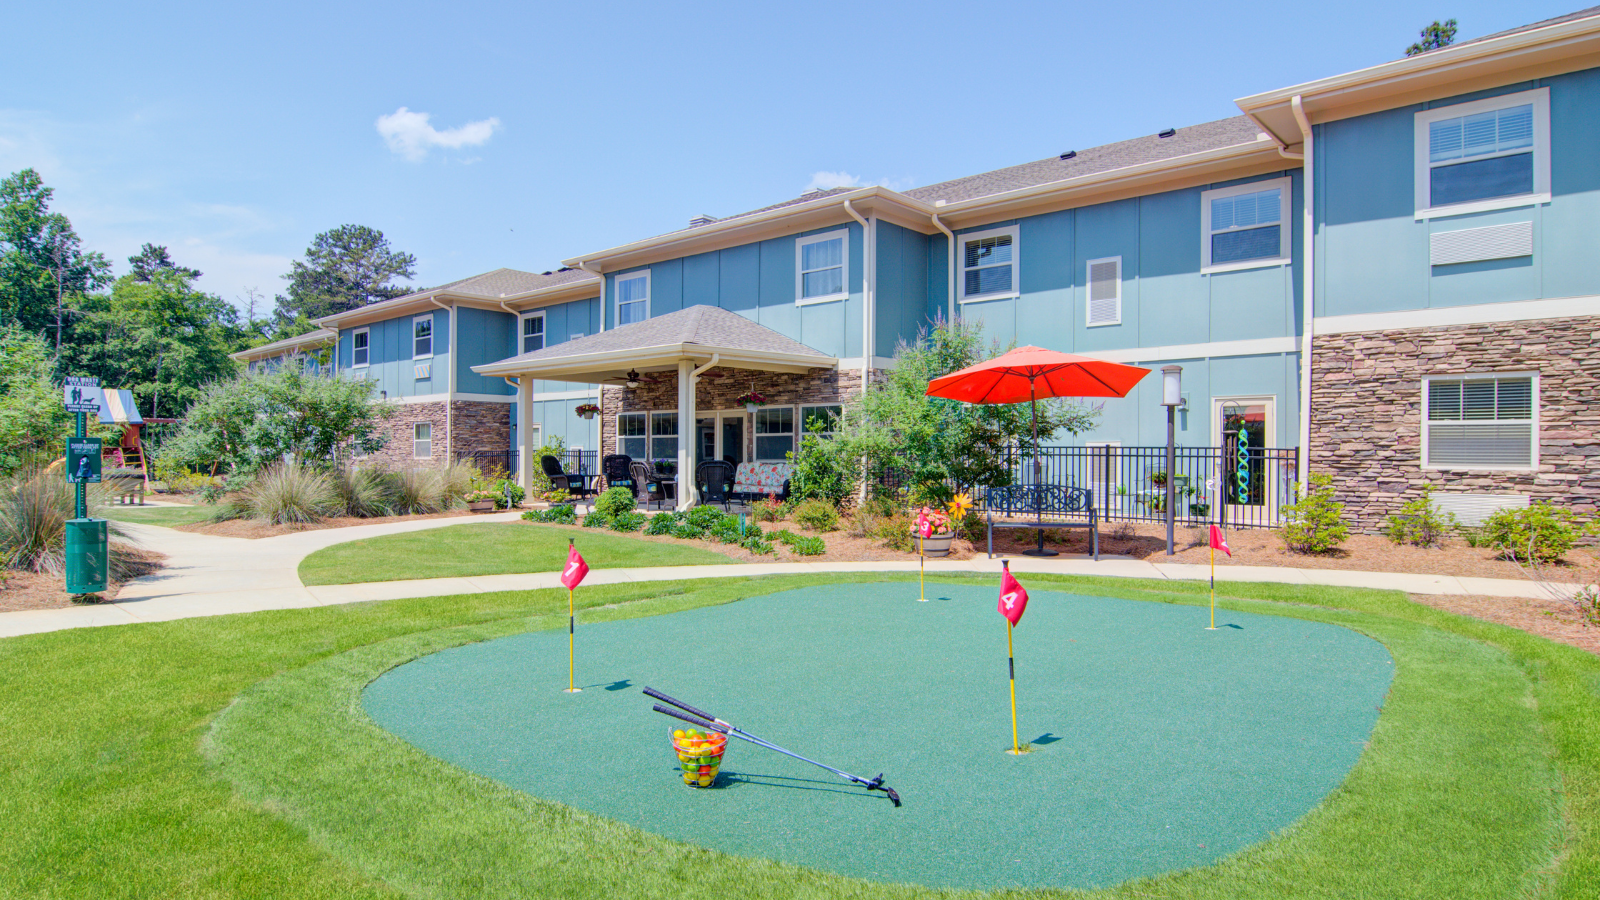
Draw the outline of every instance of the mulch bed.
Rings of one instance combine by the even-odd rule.
[[[24,610],[63,608],[76,605],[65,591],[64,576],[13,570],[6,570],[3,575],[4,583],[0,588],[0,613]],[[166,558],[164,554],[149,550],[122,545],[134,563],[134,578],[152,574],[161,568]],[[112,582],[101,596],[104,602],[114,600],[125,582]]]

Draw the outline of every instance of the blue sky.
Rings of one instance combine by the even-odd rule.
[[[1427,22],[1454,16],[1464,40],[1582,8],[1582,0],[1518,2],[1359,0],[1314,5],[1157,3],[856,3],[480,3],[71,4],[17,3],[7,10],[9,90],[0,96],[0,173],[38,168],[89,247],[108,254],[120,275],[141,242],[167,244],[178,262],[205,270],[202,287],[238,303],[251,287],[270,299],[314,234],[347,222],[374,226],[419,259],[416,286],[437,284],[503,266],[543,272],[568,258],[681,227],[695,214],[729,215],[795,196],[812,184],[873,183],[912,187],[1238,113],[1232,99],[1397,58]]]

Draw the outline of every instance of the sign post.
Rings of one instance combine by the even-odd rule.
[[[90,519],[87,514],[86,484],[101,482],[101,440],[86,435],[88,412],[98,413],[102,396],[98,386],[98,379],[90,376],[70,376],[65,379],[64,406],[76,415],[75,435],[66,442],[66,480],[74,486],[74,518],[66,523],[65,546],[65,586],[68,593],[76,595],[95,593],[106,590],[108,579],[108,537],[105,519]]]

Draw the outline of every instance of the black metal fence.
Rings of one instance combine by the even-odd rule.
[[[508,449],[503,451],[476,451],[460,452],[455,455],[457,460],[474,464],[486,475],[494,475],[497,470],[505,477],[516,477],[518,452]],[[595,450],[566,450],[559,456],[563,472],[588,475],[598,474],[599,468],[599,452]],[[535,471],[541,471],[536,459]]]
[[[1009,461],[1015,484],[1047,484],[1090,488],[1103,521],[1165,521],[1167,478],[1173,478],[1175,518],[1185,523],[1220,522],[1236,527],[1274,527],[1281,523],[1281,508],[1293,502],[1298,453],[1296,449],[1242,446],[1231,440],[1223,447],[1176,447],[1171,474],[1167,471],[1166,447],[1097,446],[1093,447],[1042,447],[1039,454],[1013,453]]]

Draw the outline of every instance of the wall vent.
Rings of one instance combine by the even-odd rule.
[[[431,363],[418,363],[414,365],[414,378],[418,380],[431,379]]]
[[[1121,256],[1088,261],[1087,266],[1087,326],[1114,325],[1121,323]]]
[[[689,228],[697,228],[717,222],[719,218],[705,214],[701,214],[690,219]]]
[[[1439,266],[1478,261],[1528,256],[1533,254],[1533,223],[1530,221],[1452,231],[1438,232],[1431,234],[1430,255],[1431,266]]]
[[[1530,496],[1525,494],[1445,493],[1436,491],[1430,494],[1430,499],[1440,511],[1454,514],[1462,525],[1479,526],[1498,510],[1527,508],[1530,504]]]

